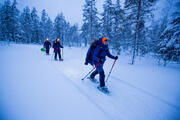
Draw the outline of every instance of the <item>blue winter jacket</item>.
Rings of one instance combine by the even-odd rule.
[[[64,48],[62,47],[64,46],[60,45],[60,42],[54,42],[53,44],[54,52],[60,52],[61,51],[60,48]]]
[[[48,41],[45,41],[44,44],[44,48],[49,49],[50,49],[51,45],[52,44]]]
[[[103,65],[106,60],[106,56],[108,56],[110,58],[115,59],[115,56],[111,55],[109,51],[108,45],[104,45],[102,42],[102,38],[100,38],[98,42],[99,42],[99,44],[96,48],[93,55],[93,61],[95,65],[100,62],[100,59],[104,61],[102,63]]]

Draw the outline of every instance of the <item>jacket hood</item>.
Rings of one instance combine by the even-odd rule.
[[[103,37],[99,38],[98,42],[101,46],[103,43],[102,42],[102,38]]]
[[[102,41],[103,37],[102,37],[100,38],[99,38],[98,42],[100,46],[103,46],[104,47],[109,45],[104,45]]]

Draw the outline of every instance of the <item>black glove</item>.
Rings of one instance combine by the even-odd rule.
[[[83,63],[86,65],[88,65],[88,62]]]
[[[118,56],[115,56],[115,60],[119,59],[118,58]]]
[[[103,59],[101,59],[100,58],[99,63],[103,63]]]

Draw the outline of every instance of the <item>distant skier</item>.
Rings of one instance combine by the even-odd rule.
[[[96,47],[94,51],[93,50],[92,61],[93,65],[98,65],[95,71],[90,75],[90,79],[93,80],[94,80],[96,75],[99,74],[100,76],[99,80],[100,82],[100,86],[98,86],[101,90],[106,91],[108,91],[108,89],[105,85],[105,80],[104,82],[105,76],[103,66],[106,60],[106,56],[110,57],[108,58],[116,59],[117,61],[118,57],[119,56],[114,56],[110,54],[108,46],[107,38],[105,37],[103,37],[98,40],[98,44],[96,43],[97,46]],[[86,60],[85,64],[87,65],[87,63],[91,63],[90,64],[92,63],[88,61],[89,58],[86,58]],[[91,52],[89,51],[88,51],[89,53]],[[88,57],[88,55],[86,56]]]
[[[56,39],[53,44],[54,52],[55,54],[54,59],[57,60],[57,53],[59,57],[59,60],[62,61],[61,56],[61,49],[59,49],[64,47],[60,44],[60,40],[58,39]]]
[[[46,54],[49,55],[49,51],[51,46],[51,43],[50,43],[48,38],[47,38],[44,43],[44,45],[43,45],[46,50]]]

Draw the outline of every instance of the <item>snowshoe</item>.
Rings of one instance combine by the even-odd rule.
[[[97,87],[99,91],[103,92],[105,94],[109,94],[110,93],[107,87],[106,86],[102,87],[99,86]]]
[[[59,61],[63,61],[63,59],[59,59]]]
[[[97,79],[89,77],[86,78],[88,79],[92,82],[94,83],[98,83]]]

